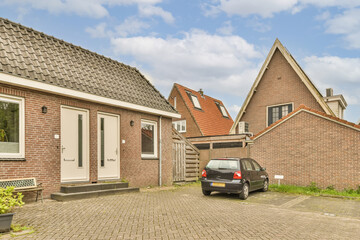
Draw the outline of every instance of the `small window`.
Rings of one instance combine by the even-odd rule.
[[[144,158],[156,158],[157,156],[157,123],[152,121],[144,120],[142,120],[141,123],[141,151],[142,149],[141,156]]]
[[[243,160],[242,163],[243,168],[248,171],[253,171],[254,170],[249,160]]]
[[[177,105],[176,98],[176,97],[174,97],[174,105],[173,105],[176,110]]]
[[[24,120],[23,99],[4,95],[0,95],[0,157],[5,158],[24,158]]]
[[[195,108],[200,109],[201,111],[201,106],[197,97],[198,96],[196,96],[189,92],[187,92],[187,93]]]
[[[172,123],[174,128],[179,132],[181,133],[185,133],[186,131],[186,120],[182,120],[180,121],[176,121]]]
[[[215,103],[220,111],[223,117],[229,118],[228,117],[228,115],[226,110],[225,107],[218,102],[215,102]]]
[[[291,112],[292,112],[292,104],[287,104],[285,105],[280,105],[276,106],[268,107],[268,126],[277,121],[283,117],[287,115]]]
[[[252,161],[252,162],[254,166],[256,171],[260,171],[261,168],[259,164],[254,161]]]

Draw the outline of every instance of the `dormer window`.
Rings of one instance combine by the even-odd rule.
[[[215,102],[215,103],[220,111],[223,117],[228,118],[229,117],[227,112],[224,106],[217,102]]]
[[[187,92],[187,93],[195,108],[201,110],[201,106],[197,97],[198,96],[196,96],[189,92]]]

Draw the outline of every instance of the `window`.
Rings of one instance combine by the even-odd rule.
[[[277,121],[283,117],[287,115],[291,112],[292,112],[293,106],[292,104],[287,104],[285,105],[281,105],[268,107],[268,122],[267,126],[268,126]]]
[[[254,161],[252,161],[252,162],[254,166],[256,171],[260,171],[261,169],[262,168],[258,165],[260,164],[258,164]]]
[[[141,151],[142,149],[141,156],[144,158],[157,158],[157,123],[152,121],[145,120],[141,120]]]
[[[176,110],[176,103],[177,105],[176,98],[175,96],[174,99],[174,105],[173,105]]]
[[[223,117],[229,118],[228,117],[228,115],[226,110],[224,106],[217,102],[215,102],[215,103],[219,109]]]
[[[22,98],[13,97],[4,95],[0,95],[0,158],[24,158],[24,106]]]
[[[245,170],[252,171],[254,170],[249,160],[243,160],[242,163],[242,165]]]
[[[206,167],[213,170],[238,170],[239,168],[239,162],[236,160],[210,160]]]
[[[186,131],[186,120],[182,120],[180,121],[176,121],[172,123],[174,128],[181,133],[185,133]]]
[[[197,97],[196,96],[189,92],[187,92],[187,93],[193,104],[195,108],[200,109],[201,111],[201,106]]]

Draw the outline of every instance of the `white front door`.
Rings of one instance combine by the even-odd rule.
[[[113,179],[120,179],[120,116],[116,115],[103,113],[99,113],[98,116],[98,180]]]
[[[61,182],[89,181],[89,137],[88,110],[79,109],[65,106],[61,106]]]

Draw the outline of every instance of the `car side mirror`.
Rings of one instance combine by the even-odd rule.
[[[263,167],[262,169],[261,167],[261,171],[265,171],[267,169]]]

